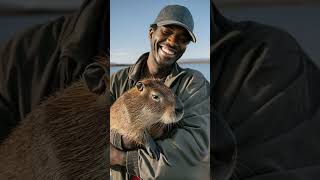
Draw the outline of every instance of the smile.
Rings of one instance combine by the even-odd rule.
[[[167,46],[160,46],[161,51],[164,55],[168,55],[171,56],[176,54],[176,50],[171,48]]]

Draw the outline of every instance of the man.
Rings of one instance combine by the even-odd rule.
[[[116,100],[119,96],[136,84],[139,80],[150,77],[159,78],[165,80],[165,84],[171,88],[184,105],[184,115],[181,121],[182,127],[177,128],[164,139],[156,141],[162,151],[161,155],[159,160],[155,159],[143,149],[133,149],[125,152],[117,149],[128,150],[123,147],[128,145],[126,140],[118,135],[111,136],[111,141],[116,147],[110,146],[111,156],[111,165],[119,165],[111,171],[113,179],[131,179],[137,177],[144,179],[209,179],[209,111],[209,83],[200,72],[189,69],[183,69],[177,64],[177,60],[183,55],[190,41],[197,42],[193,31],[193,19],[191,14],[186,7],[178,5],[168,5],[162,9],[152,25],[151,23],[148,35],[150,40],[151,48],[150,52],[142,55],[135,64],[112,75],[111,80],[111,95],[112,101]]]
[[[294,39],[287,33],[276,28],[252,22],[233,22],[222,16],[211,1],[211,66],[211,111],[213,120],[211,124],[211,148],[212,178],[216,180],[228,179],[267,180],[273,179],[282,180],[296,179],[300,180],[318,179],[320,175],[320,146],[318,142],[320,123],[320,87],[319,83],[320,75],[319,69],[303,51]]]

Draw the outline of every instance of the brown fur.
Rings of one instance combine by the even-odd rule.
[[[0,146],[0,179],[23,179],[30,180],[57,179],[61,180],[68,179],[109,179],[109,110],[110,104],[107,98],[110,92],[106,91],[104,95],[98,95],[90,92],[83,81],[79,81],[67,88],[46,99],[43,103],[33,110],[12,132],[8,137]],[[151,92],[151,90],[160,90],[164,94],[165,103],[160,106],[151,102],[148,98],[135,90],[130,90],[118,99],[113,106],[113,113],[118,106],[117,114],[124,104],[130,111],[130,113],[136,112],[136,115],[131,114],[132,119],[125,118],[117,121],[112,121],[111,124],[118,124],[123,121],[123,125],[129,125],[132,127],[124,130],[128,132],[133,131],[137,132],[141,131],[145,128],[150,128],[158,122],[158,115],[162,115],[170,110],[174,110],[175,101],[172,92],[162,84],[156,81],[145,80],[146,87],[144,92]],[[140,111],[142,107],[147,107],[152,112],[151,116],[156,118],[143,119],[138,117],[150,117],[150,113],[146,116]],[[109,89],[109,77],[105,77],[106,88]],[[109,66],[107,63],[103,64],[104,58],[97,60],[105,66]],[[154,129],[152,134],[156,138],[158,131]],[[139,121],[134,121],[135,118],[139,118],[142,124],[136,123]],[[141,143],[140,135],[135,140]]]
[[[127,91],[117,99],[117,101],[111,106],[110,123],[110,129],[115,131],[121,134],[134,142],[138,144],[143,144],[143,134],[144,130],[148,130],[152,137],[159,137],[162,130],[161,130],[164,126],[157,128],[151,128],[157,124],[168,124],[177,122],[181,118],[183,110],[176,111],[176,103],[175,96],[171,90],[163,84],[160,80],[154,79],[146,79],[141,81],[144,85],[143,91],[139,91],[139,87],[135,87]],[[152,98],[152,95],[157,95],[160,99],[159,103]]]
[[[0,146],[0,179],[24,179],[28,180],[61,179],[108,179],[109,175],[109,108],[110,106],[106,95],[98,95],[90,92],[86,87],[84,82],[80,81],[50,97],[27,116]],[[109,77],[106,77],[106,82],[109,82]]]

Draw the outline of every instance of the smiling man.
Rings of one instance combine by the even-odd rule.
[[[139,80],[150,77],[163,79],[166,85],[171,88],[177,97],[184,105],[184,115],[181,121],[182,126],[177,127],[169,132],[165,132],[162,138],[154,141],[161,150],[160,159],[155,159],[145,150],[133,147],[126,139],[115,133],[111,133],[111,142],[114,146],[110,146],[110,160],[112,167],[111,172],[113,179],[152,179],[209,179],[209,142],[210,109],[209,106],[209,83],[201,73],[195,70],[181,68],[177,63],[186,50],[190,41],[196,42],[196,38],[193,32],[194,23],[191,13],[186,7],[178,5],[168,5],[162,9],[154,22],[150,26],[148,35],[150,42],[151,48],[150,52],[143,54],[135,64],[112,75],[111,80],[111,99],[114,101],[127,90],[134,86]]]
[[[150,29],[149,36],[151,43],[151,52],[148,58],[148,66],[151,67],[160,65],[161,67],[166,68],[170,66],[182,56],[185,51],[188,44],[190,40],[187,30],[179,26],[175,25],[168,25],[158,27],[155,23]]]
[[[182,56],[186,49],[190,41],[191,36],[192,32],[189,34],[188,30],[178,25],[167,24],[162,26],[158,26],[157,24],[153,24],[150,29],[149,33],[149,37],[151,45],[151,52],[149,53],[147,61],[146,76],[150,76],[158,78],[162,78],[169,74],[171,70],[171,66]],[[195,43],[195,38],[193,40]]]

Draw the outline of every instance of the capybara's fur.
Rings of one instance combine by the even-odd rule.
[[[85,180],[90,179],[109,179],[109,150],[108,146],[109,142],[109,104],[107,94],[99,95],[93,93],[88,90],[83,80],[81,80],[45,100],[42,104],[35,108],[12,132],[0,145],[0,179],[29,180],[41,180],[56,179],[60,180],[69,179]],[[105,77],[108,84],[109,82],[109,77]]]
[[[110,114],[110,129],[117,132],[138,145],[144,145],[144,130],[148,130],[150,134],[153,138],[158,137],[162,130],[160,129],[166,126],[160,126],[178,122],[181,118],[183,114],[183,107],[181,103],[177,105],[175,94],[167,87],[166,87],[162,81],[158,79],[145,79],[138,82],[136,86],[128,90],[117,99],[111,107]],[[159,128],[152,128],[156,125],[160,125]]]
[[[69,87],[56,93],[48,98],[31,112],[11,133],[0,145],[0,179],[24,180],[65,180],[74,179],[78,180],[97,179],[109,179],[109,112],[110,106],[109,97],[109,75],[104,78],[106,89],[102,96],[89,91],[83,80],[75,83]],[[142,138],[143,129],[151,129],[152,125],[159,123],[167,124],[176,122],[181,118],[183,111],[180,109],[176,109],[176,101],[173,93],[158,80],[149,80],[140,81],[143,83],[143,89],[134,88],[126,92],[116,101],[112,107],[113,113],[110,123],[113,129],[120,130],[119,133],[128,137],[139,144],[143,143]],[[99,62],[106,66],[105,59],[101,58]],[[157,131],[154,129],[152,136],[157,138]]]

